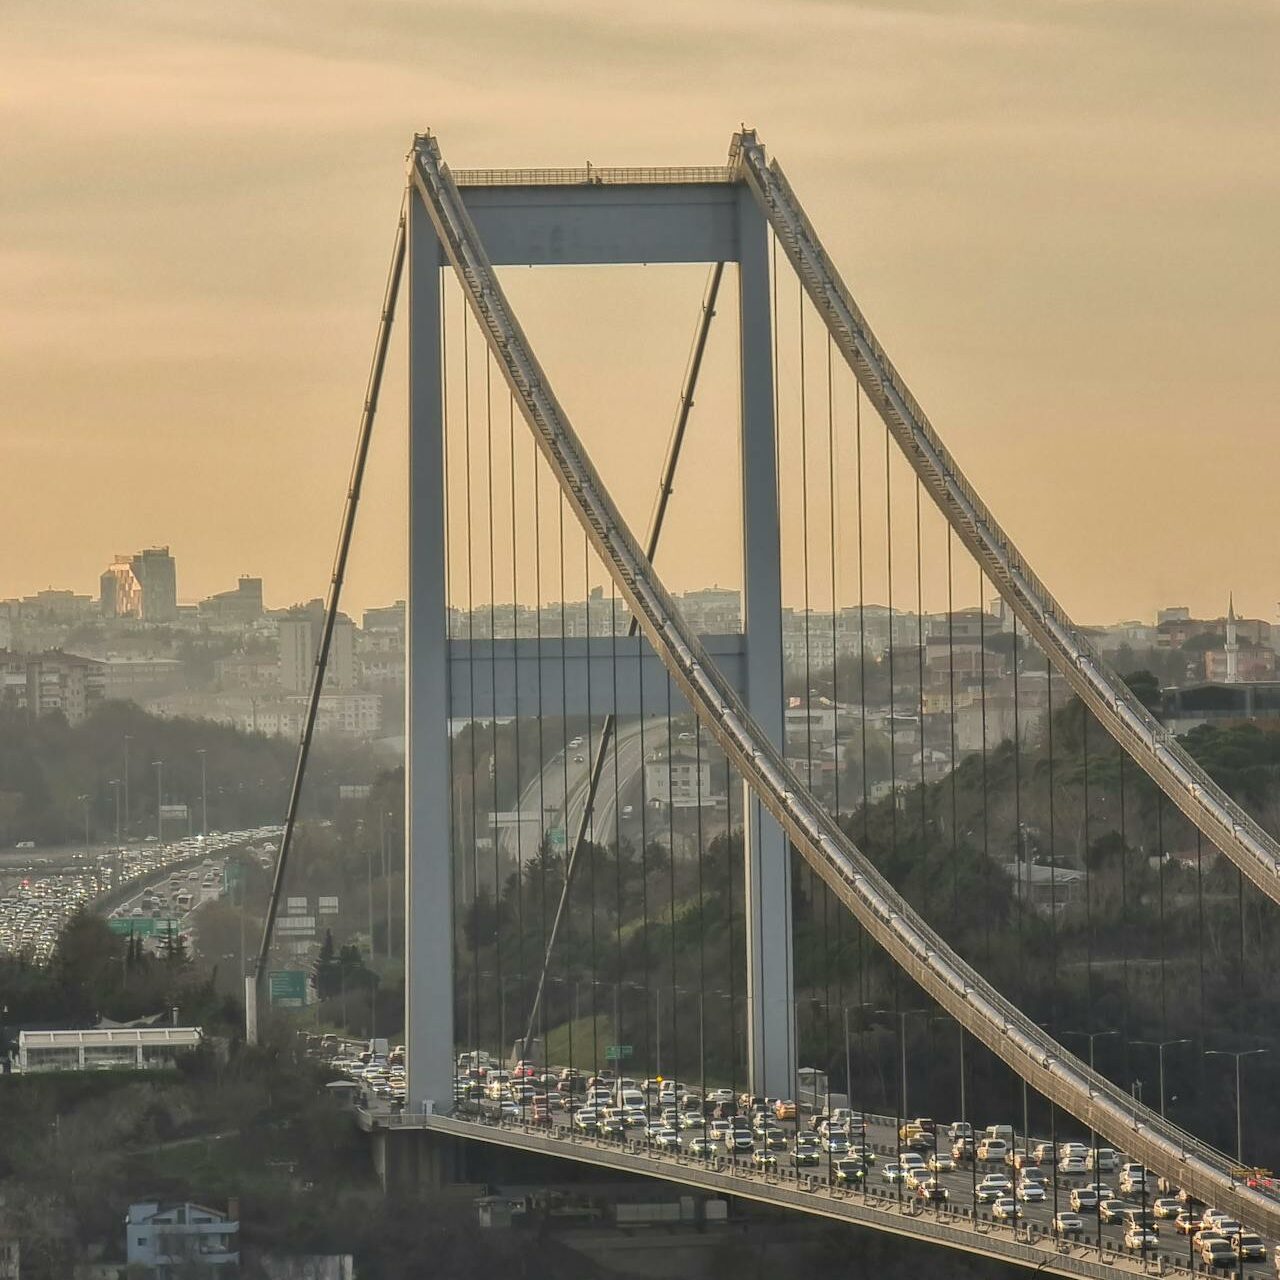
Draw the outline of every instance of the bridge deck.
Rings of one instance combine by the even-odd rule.
[[[910,1197],[900,1200],[892,1189],[845,1189],[789,1169],[767,1174],[722,1158],[709,1161],[655,1151],[642,1143],[597,1139],[520,1124],[437,1115],[382,1112],[358,1108],[356,1113],[361,1129],[426,1130],[682,1184],[709,1193],[733,1196],[957,1249],[1059,1276],[1111,1280],[1124,1276],[1190,1276],[1193,1272],[1165,1254],[1142,1262],[1141,1258],[1082,1243],[1066,1243],[1021,1224],[1014,1230],[963,1209],[925,1207]]]

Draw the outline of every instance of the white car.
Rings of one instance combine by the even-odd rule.
[[[1022,1210],[1015,1199],[1008,1197],[1003,1197],[996,1200],[992,1205],[992,1218],[1003,1221],[1015,1221],[1022,1216]]]
[[[954,1170],[955,1166],[953,1158],[944,1152],[939,1151],[930,1155],[927,1162],[928,1168],[935,1173],[950,1172]]]
[[[1029,1182],[1024,1180],[1019,1182],[1016,1193],[1017,1198],[1024,1203],[1044,1203],[1046,1196],[1044,1185],[1037,1182]]]
[[[1083,1157],[1073,1156],[1061,1157],[1059,1164],[1059,1172],[1061,1176],[1085,1176],[1088,1172],[1087,1162]]]

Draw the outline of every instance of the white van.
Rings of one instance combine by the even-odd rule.
[[[991,1137],[985,1137],[979,1142],[976,1152],[976,1160],[981,1161],[999,1161],[1004,1160],[1009,1150],[1008,1144],[1002,1139]]]
[[[1012,1125],[1002,1124],[994,1124],[986,1127],[983,1133],[984,1138],[1003,1140],[1007,1145],[1012,1145],[1014,1138],[1014,1131]]]
[[[1086,1163],[1089,1171],[1110,1173],[1115,1171],[1118,1167],[1118,1156],[1115,1150],[1107,1147],[1099,1147],[1096,1151],[1090,1150],[1086,1158]]]

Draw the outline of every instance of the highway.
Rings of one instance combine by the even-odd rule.
[[[543,815],[535,836],[528,827],[518,839],[515,825],[503,830],[502,850],[512,858],[531,854],[543,830],[559,828],[566,831],[565,840],[572,840],[586,798],[593,755],[598,746],[599,726],[594,726],[590,739],[582,734],[577,746],[570,745],[549,758],[539,775],[526,785],[519,800],[522,815]],[[651,728],[642,734],[640,720],[622,722],[616,734],[616,776],[614,744],[608,750],[598,790],[589,837],[611,843],[618,828],[618,807],[623,809],[622,825],[635,816],[625,814],[627,807],[641,802],[635,782],[643,768],[642,736],[644,751],[666,743],[666,735]],[[568,823],[565,819],[566,770],[568,785]]]

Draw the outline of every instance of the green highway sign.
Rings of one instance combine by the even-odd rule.
[[[633,1045],[611,1045],[606,1047],[605,1054],[606,1060],[616,1061],[630,1058],[633,1054]]]
[[[181,930],[180,921],[173,919],[160,919],[149,917],[120,917],[108,919],[108,926],[113,933],[129,936],[150,937],[157,935],[164,935],[172,931],[176,934]]]
[[[305,1006],[307,973],[302,970],[286,970],[269,972],[269,992],[270,1002],[273,1006],[291,1008],[301,1008]]]

